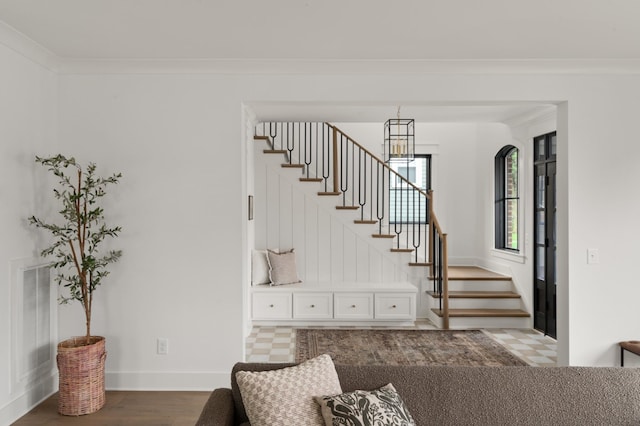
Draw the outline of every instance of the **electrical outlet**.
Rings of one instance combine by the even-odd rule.
[[[592,248],[587,250],[587,263],[590,264],[599,264],[600,262],[599,250],[594,248]]]
[[[168,339],[166,338],[158,338],[157,341],[157,354],[162,355],[166,355],[168,354],[169,346]]]

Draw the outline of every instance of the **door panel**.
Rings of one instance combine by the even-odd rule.
[[[555,160],[556,146],[556,132],[534,138],[534,198],[534,288],[534,327],[552,337],[556,338],[556,164]]]

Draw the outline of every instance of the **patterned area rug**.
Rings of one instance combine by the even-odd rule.
[[[364,365],[445,365],[468,366],[524,366],[529,365],[511,353],[480,330],[390,330],[368,329],[296,329],[296,362],[300,362],[325,353],[330,354],[335,364]]]

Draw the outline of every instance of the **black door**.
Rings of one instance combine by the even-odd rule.
[[[534,138],[534,192],[535,196],[534,205],[534,239],[535,243],[534,258],[534,328],[556,339],[556,132]]]

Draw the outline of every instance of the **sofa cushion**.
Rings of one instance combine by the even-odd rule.
[[[323,418],[326,426],[349,424],[360,424],[364,425],[385,424],[401,426],[415,426],[415,422],[393,385],[389,383],[379,389],[371,391],[358,390],[337,395],[316,397],[315,399],[320,405]]]
[[[314,401],[313,397],[319,395],[334,395],[342,392],[337,374],[333,363],[329,355],[322,355],[295,366],[271,371],[254,372],[246,371],[237,371],[236,378],[242,400],[249,420],[252,426],[273,425],[315,425],[320,426],[324,425],[318,404]]]

